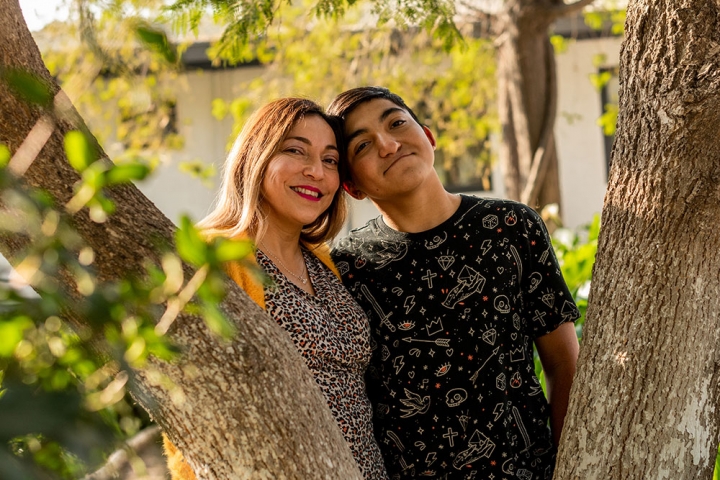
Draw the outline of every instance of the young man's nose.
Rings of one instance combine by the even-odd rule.
[[[379,155],[383,157],[394,154],[399,150],[400,144],[393,136],[389,135],[380,135],[377,139]]]

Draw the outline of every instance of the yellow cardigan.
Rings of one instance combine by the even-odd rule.
[[[248,296],[264,310],[265,306],[263,285],[256,276],[252,274],[238,262],[231,262],[226,265],[226,271],[231,279],[248,294]],[[186,463],[182,454],[169,440],[165,434],[163,434],[163,441],[168,469],[170,471],[172,480],[197,480],[197,478],[189,465]],[[336,276],[340,277],[339,272],[332,261],[329,248],[324,244],[308,247],[321,262],[327,266]],[[255,262],[254,255],[249,261]]]

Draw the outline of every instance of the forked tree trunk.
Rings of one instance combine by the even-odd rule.
[[[583,0],[567,5],[561,0],[544,1],[536,0],[504,0],[501,13],[497,14],[494,28],[498,35],[498,97],[502,139],[499,154],[499,158],[504,174],[504,185],[507,197],[524,202],[537,209],[551,203],[561,204],[558,161],[554,137],[554,126],[557,104],[557,90],[555,56],[549,37],[549,27],[557,18],[578,12],[593,0]]]
[[[150,367],[165,375],[177,387],[171,391],[159,386],[158,380],[145,372],[135,372],[135,396],[182,451],[201,479],[258,479],[361,478],[344,439],[311,375],[287,334],[232,283],[228,282],[228,295],[221,307],[237,327],[239,334],[230,342],[223,342],[210,333],[200,318],[185,314],[178,316],[172,337],[185,351],[181,362],[172,364],[152,360]],[[109,194],[117,205],[117,213],[103,224],[93,223],[84,211],[73,218],[81,238],[95,251],[95,265],[100,281],[111,281],[140,271],[144,258],[160,264],[152,242],[158,239],[172,243],[173,224],[133,186],[114,188]],[[67,116],[53,120],[48,111],[19,102],[0,81],[0,141],[16,154],[35,124],[52,125],[46,142],[41,128],[36,129],[28,143],[38,143],[42,148],[21,179],[29,186],[43,188],[54,197],[58,205],[65,205],[72,196],[72,186],[80,178],[69,165],[63,152],[63,136],[68,130],[85,128],[77,113],[71,106]],[[22,68],[44,79],[55,94],[60,91],[42,62],[40,54],[23,19],[18,0],[0,0],[0,68]],[[0,250],[14,264],[26,238],[3,237],[0,242]],[[72,275],[66,273],[61,277],[62,287],[69,293],[76,292]],[[77,312],[67,311],[68,318],[75,322],[87,322]],[[67,99],[61,92],[56,98],[61,105]],[[17,169],[19,155],[14,158],[10,165]],[[179,392],[185,402],[174,404]],[[51,121],[37,123],[42,116]],[[186,267],[186,278],[193,273]]]
[[[720,436],[720,196],[720,3],[716,0],[640,0],[630,2],[620,62],[620,110],[610,178],[602,216],[603,221],[582,348],[561,446],[555,480],[598,479],[606,480],[661,479],[680,480],[711,479]]]

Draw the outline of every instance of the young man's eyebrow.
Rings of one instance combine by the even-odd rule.
[[[377,122],[382,123],[389,116],[394,113],[398,112],[407,113],[405,110],[399,107],[390,107],[382,112]],[[354,138],[362,134],[367,132],[367,129],[358,129],[347,135],[346,140],[346,144],[349,145]]]

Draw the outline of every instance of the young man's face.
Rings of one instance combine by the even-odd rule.
[[[345,133],[347,137],[349,166],[352,180],[346,184],[348,192],[356,198],[368,197],[372,200],[385,200],[408,193],[422,185],[431,175],[435,175],[433,166],[435,141],[430,131],[416,122],[408,112],[387,99],[373,99],[356,107],[345,119]]]

